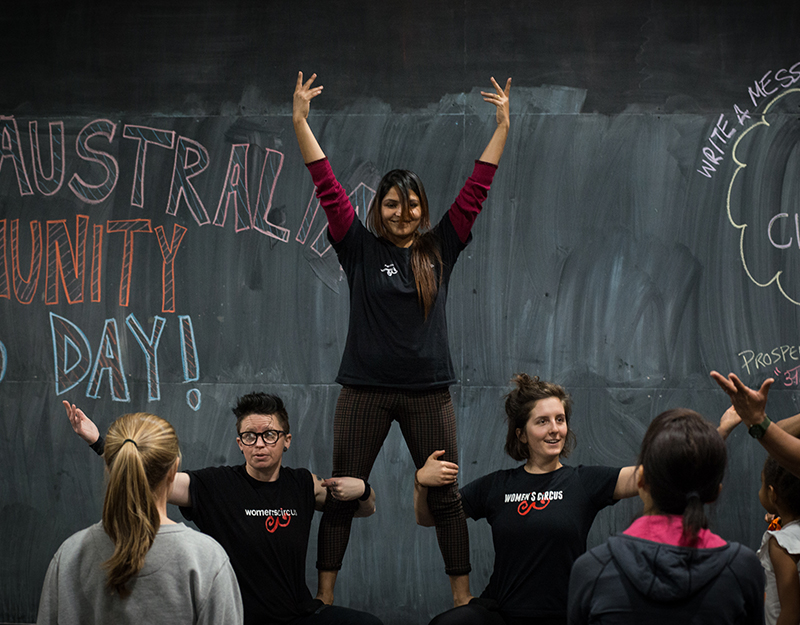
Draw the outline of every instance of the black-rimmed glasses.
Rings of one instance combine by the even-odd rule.
[[[239,437],[243,444],[247,446],[251,446],[256,444],[258,438],[261,437],[265,445],[272,445],[276,444],[282,435],[285,435],[285,432],[280,430],[266,430],[262,432],[257,432],[247,431],[239,433]]]

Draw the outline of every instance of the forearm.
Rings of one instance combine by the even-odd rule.
[[[376,509],[375,501],[376,497],[375,491],[370,486],[370,493],[368,499],[364,500],[358,499],[359,506],[354,515],[356,517],[362,518],[370,516],[375,513]]]
[[[492,164],[497,165],[503,153],[509,131],[509,124],[505,123],[497,126],[493,135],[479,159],[481,161]]]
[[[796,476],[800,478],[800,439],[788,433],[780,427],[776,427],[775,424],[771,424],[767,429],[763,437],[758,440],[762,445],[777,461],[782,466]]]
[[[294,128],[303,159],[306,164],[326,158],[326,156],[315,137],[308,123],[307,119],[303,118],[293,119]]]
[[[428,488],[420,484],[415,475],[414,500],[414,507],[416,524],[426,527],[431,527],[435,525],[435,521],[429,507],[427,498],[428,492]]]
[[[779,427],[792,436],[796,437],[800,437],[800,413],[791,417],[786,418],[774,423],[779,426]]]
[[[355,217],[355,211],[346,192],[336,178],[327,159],[324,157],[320,160],[315,161],[308,166],[314,184],[317,190],[316,195],[326,215],[330,236],[334,242],[341,241],[347,233]]]

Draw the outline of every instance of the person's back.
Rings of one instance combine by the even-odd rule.
[[[678,546],[621,534],[584,554],[576,561],[570,582],[571,593],[570,610],[571,614],[591,614],[589,622],[607,625],[675,625],[707,625],[763,622],[763,611],[759,598],[763,591],[759,561],[752,551],[734,542],[711,548]],[[588,622],[570,619],[570,623]]]
[[[63,625],[102,625],[112,623],[116,625],[174,625],[184,623],[210,624],[223,623],[240,623],[242,618],[238,585],[224,550],[211,538],[180,524],[161,526],[139,572],[127,585],[129,593],[124,599],[106,586],[107,575],[101,565],[114,553],[114,545],[100,522],[73,535],[62,544],[51,562],[42,593],[37,624],[56,623]]]
[[[180,453],[177,436],[170,423],[152,414],[137,413],[120,416],[109,428],[103,455],[107,471],[107,482],[102,521],[73,535],[63,543],[51,561],[42,590],[37,625],[87,625],[98,624],[131,625],[186,624],[241,625],[243,618],[242,602],[236,578],[226,553],[216,541],[169,519],[166,512],[167,498],[174,482],[180,460]]]
[[[644,507],[643,515],[622,533],[578,558],[572,568],[569,585],[568,624],[573,625],[602,624],[606,625],[663,624],[698,625],[763,624],[764,578],[757,556],[751,550],[736,543],[729,543],[709,530],[704,505],[714,502],[719,495],[727,461],[726,445],[715,428],[696,412],[685,409],[673,409],[660,414],[649,426],[642,443],[636,475],[637,488]]]

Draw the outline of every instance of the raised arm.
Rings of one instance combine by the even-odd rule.
[[[328,493],[335,499],[342,501],[358,500],[359,507],[355,513],[354,517],[367,517],[375,513],[376,509],[375,502],[376,494],[366,480],[350,477],[330,478],[324,479],[314,475],[316,510],[323,510]]]
[[[95,423],[77,406],[66,401],[62,401],[74,432],[90,445],[95,452],[102,456],[104,442]],[[168,503],[185,507],[191,507],[191,502],[189,491],[190,478],[187,473],[178,472],[172,484],[172,488],[168,497]]]
[[[758,391],[745,386],[735,374],[731,373],[726,377],[713,370],[710,375],[730,397],[733,406],[744,423],[749,427],[760,424],[765,425],[766,429],[758,440],[762,445],[778,462],[782,466],[800,478],[800,440],[791,434],[784,428],[775,426],[768,420],[765,409],[769,390],[775,379],[767,378]],[[794,424],[791,417],[788,430],[793,430]]]
[[[312,87],[317,75],[313,73],[307,81],[303,82],[303,73],[299,71],[293,98],[293,123],[301,153],[306,164],[326,158],[307,121],[310,108],[310,101],[322,92],[323,86]]]
[[[508,78],[504,89],[500,87],[496,80],[492,76],[491,81],[494,88],[494,92],[487,92],[481,91],[484,101],[488,102],[495,105],[497,110],[496,115],[497,127],[493,135],[479,159],[481,161],[495,165],[497,165],[503,153],[508,135],[510,124],[509,101],[511,82],[511,78]]]
[[[444,454],[446,450],[437,450],[430,455],[423,466],[415,474],[414,503],[415,516],[417,524],[426,527],[435,526],[435,521],[427,502],[428,488],[452,484],[457,480],[458,470],[458,464],[437,459]]]

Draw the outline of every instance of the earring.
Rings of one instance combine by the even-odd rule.
[[[288,451],[288,447],[284,446],[283,449],[284,452]]]

